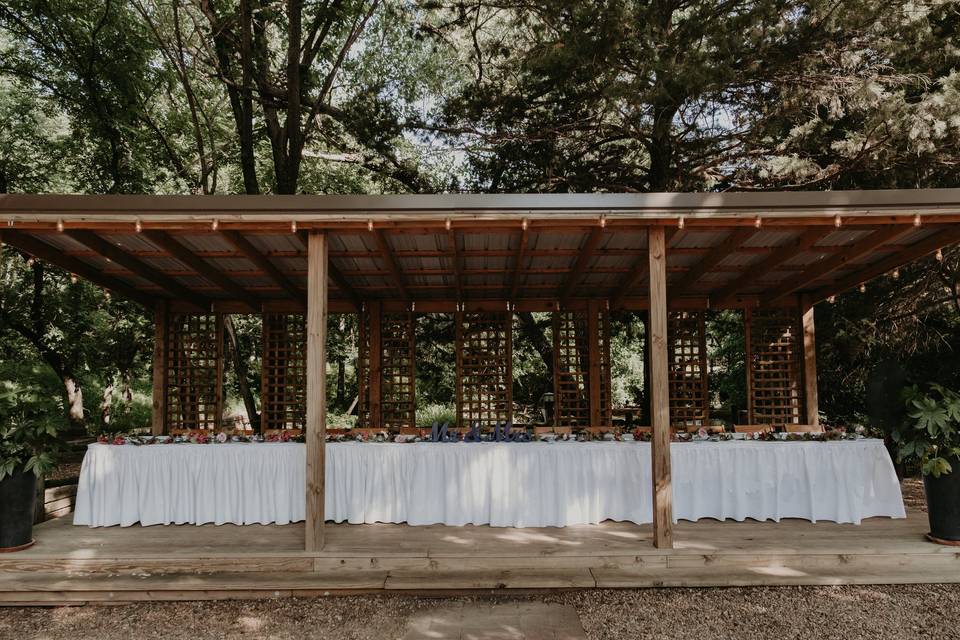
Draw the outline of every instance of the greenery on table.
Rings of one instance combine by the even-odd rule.
[[[62,421],[58,412],[51,412],[45,401],[42,389],[35,387],[26,387],[10,381],[2,381],[0,385],[0,480],[22,469],[27,472],[32,472],[40,477],[52,470],[56,461],[59,444],[57,439],[58,423]]]
[[[239,2],[8,0],[0,4],[0,192],[169,193],[619,192],[802,189],[930,188],[960,186],[960,7],[957,2],[918,3],[907,0],[744,0],[687,2],[582,0],[346,2],[243,5]],[[38,261],[30,262],[8,244],[0,261],[0,379],[37,383],[51,415],[66,415],[71,429],[108,432],[143,426],[150,407],[151,316],[135,305]],[[935,381],[960,389],[960,252],[956,248],[868,284],[867,293],[850,292],[816,309],[821,408],[832,424],[882,423],[890,398],[888,381]],[[740,314],[725,311],[709,317],[713,414],[729,421],[746,405]],[[548,315],[519,313],[515,334],[514,391],[519,416],[536,417],[539,400],[552,385]],[[449,316],[422,316],[418,322],[417,398],[421,409],[453,403],[452,323]],[[258,423],[260,318],[234,316],[228,362],[227,407]],[[643,407],[642,317],[624,312],[612,318],[613,399],[618,406]],[[346,413],[355,399],[356,321],[349,317],[330,318],[329,406],[331,414]],[[304,109],[291,115],[290,97],[297,94]],[[257,46],[242,47],[245,25]],[[300,64],[288,66],[289,50],[300,52]]]
[[[954,471],[951,462],[960,459],[960,394],[935,383],[922,388],[915,385],[904,388],[902,395],[906,408],[906,419],[900,427],[891,430],[891,437],[897,446],[898,458],[902,461],[915,461],[920,463],[923,474],[937,477]]]

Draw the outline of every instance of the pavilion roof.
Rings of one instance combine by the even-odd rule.
[[[612,308],[643,308],[646,304],[646,228],[654,224],[667,226],[668,295],[673,306],[694,308],[794,304],[799,293],[815,302],[960,241],[960,189],[887,191],[664,194],[312,196],[136,196],[0,195],[0,235],[4,242],[147,305],[162,297],[184,307],[233,311],[301,309],[306,299],[306,235],[311,230],[325,230],[329,239],[332,311],[348,311],[367,299],[382,299],[387,308],[448,311],[458,308],[550,310],[561,306],[574,308],[589,299],[608,299]]]

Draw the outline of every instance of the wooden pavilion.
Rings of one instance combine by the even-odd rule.
[[[457,419],[464,425],[511,419],[511,314],[518,311],[553,312],[556,426],[602,428],[611,425],[609,315],[619,310],[648,311],[654,506],[652,541],[660,549],[672,546],[670,426],[697,427],[709,421],[703,312],[712,309],[742,309],[745,326],[750,424],[816,424],[818,417],[813,305],[960,241],[960,189],[789,193],[525,195],[279,196],[140,196],[0,195],[0,238],[2,242],[146,306],[156,313],[152,430],[218,428],[223,399],[223,314],[263,315],[263,428],[304,428],[307,445],[307,516],[304,532],[307,553],[324,548],[325,339],[327,314],[360,314],[360,425],[398,429],[415,427],[415,314],[456,314]]]

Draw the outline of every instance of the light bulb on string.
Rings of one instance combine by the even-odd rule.
[[[833,304],[835,304],[836,300],[836,296],[834,295],[832,295],[827,298],[828,303]]]
[[[837,213],[834,220],[834,224],[836,228],[840,228],[842,225],[842,217],[838,214]]]
[[[296,220],[292,220],[290,225],[291,231],[292,234],[296,234],[298,229]]]
[[[34,263],[35,265],[35,260],[33,256],[29,256],[26,261],[26,265],[29,267],[33,267]]]
[[[684,229],[685,223],[685,219],[682,215],[678,220],[677,225],[678,229]]]
[[[861,284],[859,287],[859,292],[861,293],[865,293],[866,291],[866,286],[865,284]]]
[[[213,231],[217,231],[219,226],[219,222],[218,219],[214,218],[211,223],[211,230]]]
[[[72,274],[71,273],[70,278],[72,284],[77,284],[78,280],[78,276],[76,274]]]
[[[891,275],[893,279],[898,280],[900,276],[900,274],[899,269],[894,269]]]
[[[62,219],[58,219],[56,225],[57,231],[62,233],[64,230],[64,223]]]
[[[135,222],[135,229],[136,233],[141,233],[142,231],[142,223],[138,218]]]
[[[759,216],[755,218],[754,224],[755,228],[760,229],[762,226],[762,218]]]
[[[916,227],[920,227],[922,224],[922,219],[920,215],[918,214],[914,215],[913,224]]]
[[[944,259],[942,249],[937,249],[936,253],[935,254],[935,258],[938,262],[942,262]]]

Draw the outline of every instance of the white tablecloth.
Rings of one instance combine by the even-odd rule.
[[[404,522],[414,525],[432,524],[531,527],[596,523],[609,519],[647,523],[653,519],[649,443],[536,443],[378,444],[338,443],[327,445],[326,519],[349,523]],[[286,523],[304,519],[305,446],[296,444],[229,444],[215,445],[90,446],[82,468],[74,523],[94,526],[171,523]],[[891,458],[879,440],[836,442],[768,442],[674,443],[671,448],[675,519],[695,520],[701,518],[765,519],[797,518],[857,523],[871,516],[906,517]]]

